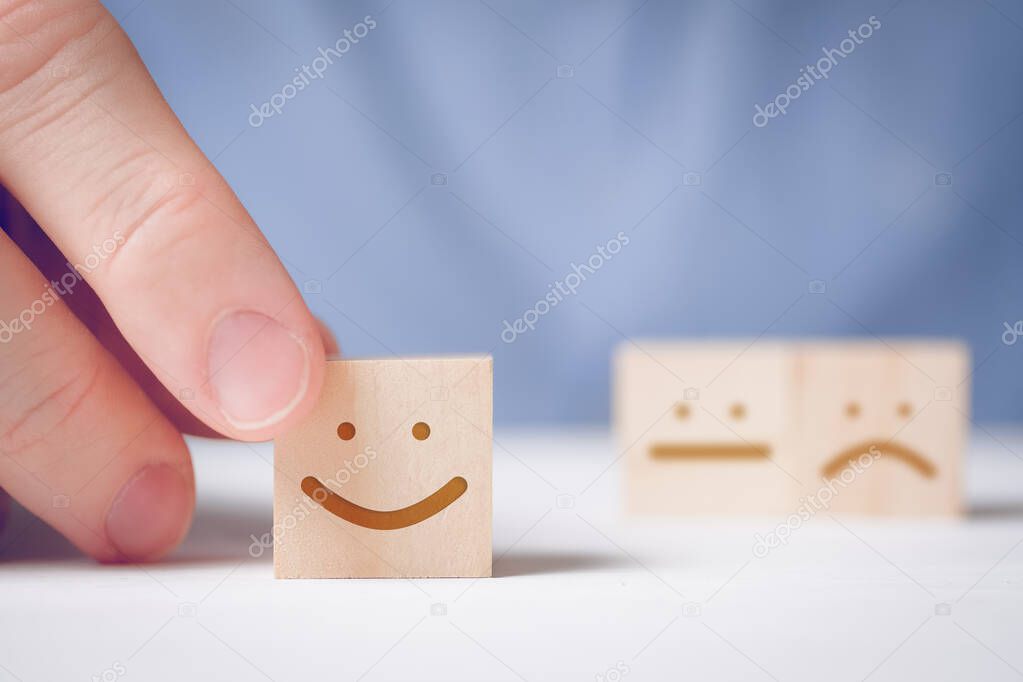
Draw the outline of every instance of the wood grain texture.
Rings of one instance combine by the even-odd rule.
[[[325,387],[316,409],[305,421],[275,443],[274,544],[275,575],[280,578],[480,577],[491,576],[492,479],[492,359],[488,357],[343,360],[329,362]],[[356,508],[378,512],[398,511],[392,520],[385,514],[356,514],[349,521],[327,510],[311,484],[303,491],[303,480],[311,477],[351,505],[332,500],[325,505],[341,513]],[[401,527],[414,515],[436,503],[446,505],[420,521]],[[357,525],[367,518],[384,530]]]
[[[827,510],[867,514],[952,515],[962,511],[962,464],[969,407],[969,352],[959,343],[935,340],[830,340],[826,341],[688,342],[642,342],[621,347],[615,357],[614,406],[616,435],[624,456],[627,510],[644,514],[737,514],[792,513],[810,496],[829,486]],[[861,470],[845,472],[854,460]]]

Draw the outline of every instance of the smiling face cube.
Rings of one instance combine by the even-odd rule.
[[[802,507],[868,514],[955,514],[961,511],[962,481],[961,469],[969,407],[969,352],[958,343],[938,341],[846,341],[784,342],[757,341],[753,343],[713,342],[647,343],[622,347],[617,356],[615,408],[617,432],[626,463],[626,495],[628,510],[641,513],[794,513]]]
[[[312,414],[276,442],[273,527],[275,576],[282,578],[403,577],[478,577],[491,575],[492,361],[490,357],[329,361],[323,394]]]

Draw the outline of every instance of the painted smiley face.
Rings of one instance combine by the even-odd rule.
[[[454,477],[443,486],[419,501],[402,508],[384,511],[361,506],[332,491],[314,476],[306,475],[301,482],[301,489],[310,498],[329,512],[348,522],[365,528],[377,530],[394,530],[415,525],[441,512],[462,496],[468,488],[468,482],[461,476]],[[411,428],[411,437],[418,441],[424,441],[432,434],[429,425],[424,422],[418,422]],[[339,439],[347,441],[353,439],[356,432],[355,424],[346,421],[338,425],[337,432]]]
[[[328,361],[321,396],[308,416],[278,439],[274,449],[274,572],[280,578],[382,578],[490,576],[492,564],[492,359],[485,356],[417,358],[353,359]]]

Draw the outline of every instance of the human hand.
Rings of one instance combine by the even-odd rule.
[[[182,128],[119,25],[96,0],[0,0],[0,182],[9,193],[0,197],[0,311],[0,487],[87,553],[103,561],[152,561],[175,547],[188,529],[194,501],[192,467],[180,431],[221,434],[240,440],[268,440],[286,429],[311,408],[323,384],[324,346],[320,331],[287,272],[234,194]]]

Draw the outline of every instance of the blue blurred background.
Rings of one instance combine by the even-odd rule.
[[[667,336],[936,335],[964,338],[973,350],[976,418],[987,422],[1023,418],[1023,346],[1003,343],[1003,333],[1023,317],[1019,294],[1023,280],[1023,4],[1009,0],[901,0],[797,3],[790,0],[577,2],[490,0],[352,2],[239,0],[109,0],[174,109],[241,198],[288,266],[313,310],[336,330],[347,355],[491,352],[495,355],[495,412],[498,423],[598,423],[608,419],[609,353],[624,340]],[[630,242],[512,343],[502,342],[503,321],[513,322],[621,231]],[[752,124],[756,105],[765,106],[872,16],[881,26],[762,128]],[[376,25],[291,97],[268,119],[253,114],[322,54],[369,15]]]

